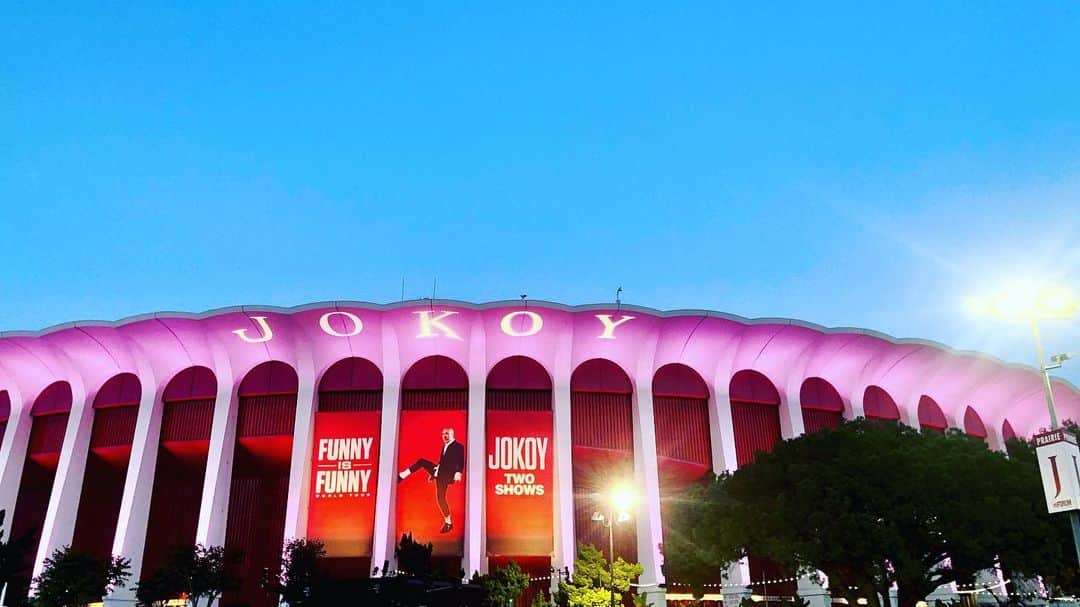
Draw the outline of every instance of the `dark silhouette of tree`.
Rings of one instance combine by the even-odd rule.
[[[129,577],[130,561],[125,558],[113,556],[103,559],[73,550],[66,546],[55,551],[44,562],[41,574],[35,578],[36,594],[32,603],[37,607],[84,607],[90,603],[102,600],[115,586],[123,584]]]
[[[269,594],[282,600],[291,607],[304,607],[313,603],[319,590],[318,562],[326,555],[325,545],[320,541],[300,538],[291,540],[284,546],[281,562],[277,572],[268,571],[261,584],[263,589]]]
[[[1032,576],[1063,560],[1057,522],[1047,515],[1038,470],[1031,464],[989,450],[985,443],[954,430],[944,434],[921,433],[901,425],[862,419],[779,443],[772,453],[758,453],[755,462],[691,491],[672,503],[664,545],[666,578],[689,585],[699,594],[714,572],[753,552],[803,573],[820,571],[828,576],[830,591],[852,604],[864,597],[871,607],[885,606],[891,584],[897,584],[900,607],[912,607],[939,586],[950,582],[971,583],[977,573],[1005,561],[1015,574]]]
[[[207,547],[199,544],[192,546],[180,548],[171,554],[166,565],[141,581],[136,590],[137,601],[144,607],[151,607],[184,594],[188,597],[191,607],[210,604],[224,593],[237,587],[238,583],[235,571],[241,555],[237,553],[227,553],[222,546]]]

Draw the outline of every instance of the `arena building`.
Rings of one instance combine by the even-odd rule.
[[[568,306],[530,301],[481,304],[428,300],[385,305],[333,301],[294,308],[240,307],[198,314],[158,313],[114,322],[76,322],[38,332],[0,334],[0,507],[8,511],[12,537],[34,534],[38,546],[29,567],[36,575],[48,555],[65,544],[97,555],[116,554],[132,559],[133,581],[162,565],[173,545],[200,543],[242,549],[244,585],[222,599],[224,604],[266,604],[256,583],[263,568],[276,563],[284,538],[317,537],[327,544],[331,570],[342,577],[365,577],[393,562],[395,539],[405,532],[433,545],[441,567],[473,573],[515,559],[537,578],[572,565],[576,542],[607,543],[606,531],[591,519],[598,491],[617,478],[630,478],[643,494],[632,521],[617,528],[616,554],[643,564],[642,584],[660,583],[665,498],[714,471],[733,470],[781,440],[860,416],[895,420],[931,432],[956,427],[1001,449],[1004,441],[1048,425],[1041,378],[1033,369],[919,340],[899,339],[861,329],[828,329],[789,319],[747,319],[706,311],[660,311],[620,305]],[[1068,382],[1053,381],[1060,417],[1080,419],[1080,392]],[[768,563],[749,562],[736,573],[746,582],[770,577]],[[108,602],[133,601],[130,587],[116,591]]]

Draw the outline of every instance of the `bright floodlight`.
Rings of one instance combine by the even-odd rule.
[[[612,509],[619,513],[628,513],[633,507],[637,498],[635,491],[631,486],[624,484],[620,484],[612,488],[608,496]]]
[[[1017,282],[1008,285],[990,296],[971,298],[966,303],[967,310],[974,314],[1009,319],[1024,320],[1067,319],[1072,317],[1080,306],[1080,300],[1066,288],[1054,285],[1043,285]]]

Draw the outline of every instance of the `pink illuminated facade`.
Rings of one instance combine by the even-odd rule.
[[[645,584],[662,581],[660,547],[663,543],[665,499],[714,471],[733,470],[779,441],[860,416],[893,419],[925,431],[962,430],[1000,449],[1008,437],[1028,435],[1049,424],[1039,375],[1033,369],[923,341],[900,340],[866,330],[824,328],[782,318],[750,320],[708,311],[659,311],[628,306],[427,301],[385,305],[335,301],[292,308],[242,307],[197,314],[161,313],[110,323],[71,323],[40,332],[0,334],[0,507],[8,511],[13,534],[39,534],[33,572],[52,551],[67,544],[96,554],[123,554],[133,563],[133,579],[162,564],[170,546],[184,542],[245,547],[246,586],[223,603],[260,603],[250,579],[273,560],[285,538],[308,536],[326,477],[319,475],[319,420],[356,413],[375,429],[372,443],[352,443],[372,473],[351,498],[370,499],[370,525],[355,526],[363,545],[344,548],[334,567],[342,575],[364,576],[393,558],[394,542],[411,516],[397,504],[402,448],[424,438],[402,427],[406,420],[454,415],[466,453],[461,481],[450,485],[451,499],[463,499],[464,511],[453,513],[455,539],[442,555],[448,567],[477,572],[515,557],[536,575],[571,565],[577,540],[598,541],[600,530],[590,523],[595,491],[612,478],[624,475],[644,491],[635,521],[619,534],[618,553],[643,563]],[[537,528],[552,532],[520,548],[503,536],[489,491],[522,491],[508,482],[484,483],[499,444],[536,449],[546,499]],[[532,442],[488,435],[489,419],[512,428],[516,412],[547,425]],[[1064,381],[1052,382],[1060,418],[1080,419],[1080,391]],[[131,589],[120,589],[109,602],[132,602]]]

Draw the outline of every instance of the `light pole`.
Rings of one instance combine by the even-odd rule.
[[[1080,301],[1066,289],[1060,287],[1024,285],[1018,284],[1005,288],[992,297],[970,299],[967,306],[973,311],[998,318],[1027,321],[1031,328],[1052,430],[1059,428],[1049,371],[1061,367],[1063,362],[1071,358],[1072,354],[1060,354],[1051,357],[1051,366],[1046,364],[1039,324],[1039,320],[1066,320],[1072,318],[1080,306]],[[1078,564],[1080,562],[1080,510],[1071,510],[1069,514]]]
[[[609,547],[610,607],[615,607],[615,576],[614,525],[630,520],[630,510],[636,501],[636,494],[628,484],[620,484],[611,488],[604,497],[602,504],[606,507],[606,514],[599,511],[593,513],[592,520],[599,523],[608,530]]]

